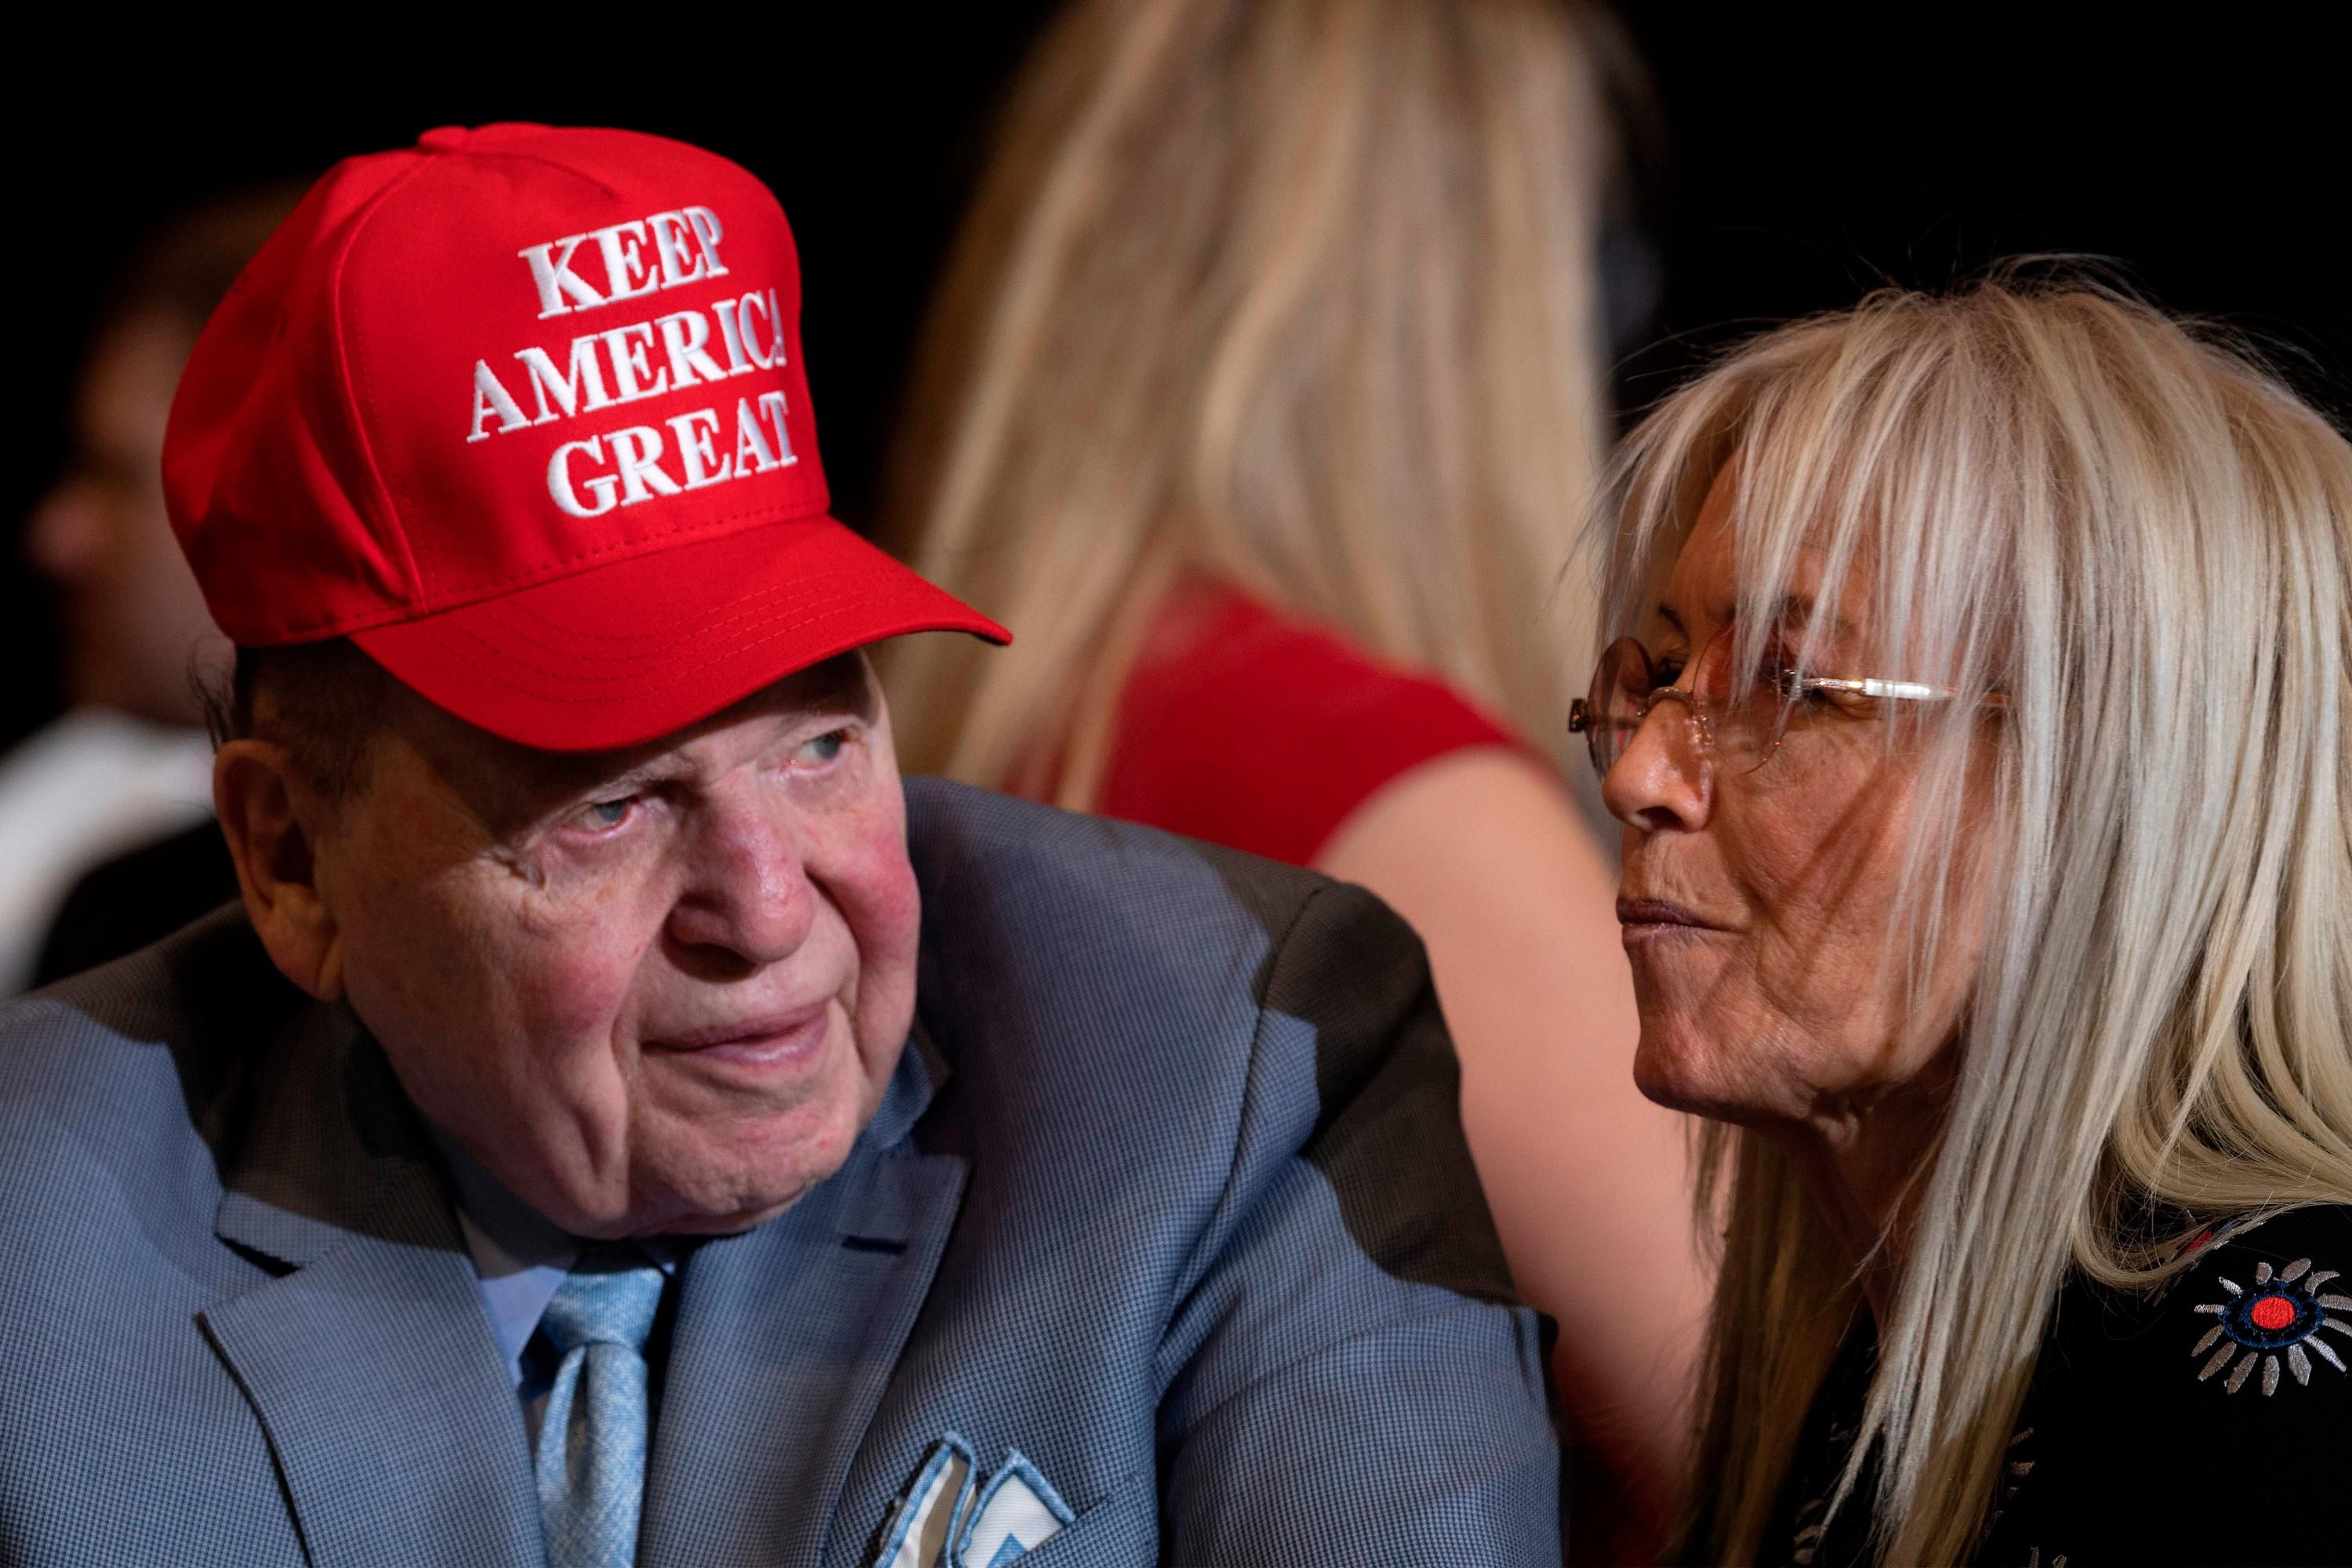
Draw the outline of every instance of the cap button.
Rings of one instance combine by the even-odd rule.
[[[434,128],[425,132],[418,138],[417,146],[421,150],[437,153],[448,153],[462,150],[468,142],[471,133],[467,127],[452,125]]]

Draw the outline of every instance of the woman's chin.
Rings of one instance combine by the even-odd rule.
[[[1741,1074],[1731,1069],[1723,1051],[1688,1030],[1654,1027],[1645,1018],[1633,1067],[1636,1088],[1649,1100],[1667,1109],[1714,1120],[1747,1125],[1777,1121],[1776,1115]]]
[[[1647,1099],[1667,1109],[1696,1114],[1710,1114],[1710,1099],[1705,1092],[1706,1076],[1675,1040],[1659,1041],[1654,1038],[1654,1031],[1645,1026],[1634,1058],[1633,1073],[1636,1087]]]

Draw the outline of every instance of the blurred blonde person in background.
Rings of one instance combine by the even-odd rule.
[[[916,387],[889,541],[934,579],[1004,617],[1019,641],[987,662],[944,645],[893,649],[886,671],[908,764],[1311,865],[1380,893],[1420,930],[1463,1061],[1465,1121],[1520,1288],[1561,1324],[1557,1366],[1591,1479],[1599,1447],[1621,1511],[1638,1517],[1679,1463],[1686,1379],[1705,1294],[1690,1238],[1680,1119],[1641,1100],[1629,1078],[1635,1020],[1612,904],[1613,868],[1556,768],[1570,682],[1591,658],[1593,590],[1584,575],[1563,580],[1607,439],[1593,216],[1611,148],[1584,19],[1535,0],[1086,0],[1052,29],[1013,94],[1002,143],[952,263]]]

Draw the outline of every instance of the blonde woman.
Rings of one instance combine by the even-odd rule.
[[[1593,634],[1590,581],[1561,582],[1604,445],[1592,217],[1606,139],[1580,15],[1539,0],[1085,0],[1051,32],[1012,99],[1004,138],[950,276],[915,400],[895,543],[936,579],[1007,619],[1019,641],[993,660],[909,645],[886,671],[910,764],[1313,865],[1381,893],[1422,931],[1464,1065],[1467,1130],[1520,1288],[1561,1322],[1558,1369],[1586,1449],[1616,1460],[1616,1501],[1641,1500],[1678,1467],[1682,1399],[1705,1297],[1686,1226],[1687,1176],[1679,1123],[1630,1087],[1633,1005],[1611,912],[1611,868],[1550,757]]]
[[[2087,288],[2004,281],[1945,300],[1895,292],[1759,339],[1660,407],[1622,453],[1607,601],[1620,631],[1579,714],[1624,833],[1620,911],[1641,1010],[1638,1079],[1653,1099],[1715,1119],[1701,1187],[1724,1251],[1704,1372],[1702,1425],[1675,1561],[1815,1563],[2352,1562],[2352,1537],[2334,1510],[2352,1405],[2352,857],[2346,681],[2352,676],[2352,447],[2261,368],[2137,305]]]

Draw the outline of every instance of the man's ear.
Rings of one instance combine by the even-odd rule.
[[[218,819],[236,868],[247,916],[277,967],[296,984],[320,1000],[333,1000],[342,993],[342,969],[340,932],[319,887],[317,838],[326,821],[326,807],[282,746],[246,738],[222,745],[214,763],[214,795]]]

